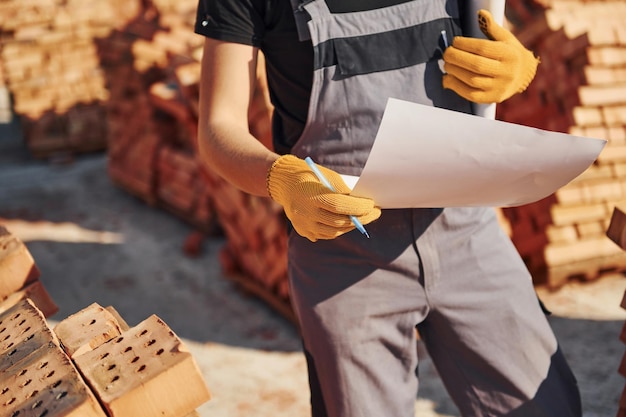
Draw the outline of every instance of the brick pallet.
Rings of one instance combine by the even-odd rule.
[[[93,39],[107,34],[117,25],[126,21],[139,10],[139,1],[99,0],[87,2],[52,0],[41,2],[18,0],[0,2],[0,85],[6,85],[13,98],[13,110],[20,118],[26,143],[34,157],[45,158],[62,153],[77,153],[101,151],[106,148],[107,128],[103,105],[108,96]]]
[[[594,164],[580,176],[544,200],[520,207],[503,209],[503,213],[509,220],[512,232],[511,237],[537,280],[556,288],[571,278],[595,279],[605,271],[625,270],[626,266],[626,254],[614,246],[604,234],[616,204],[626,200],[626,74],[626,34],[622,25],[626,17],[626,4],[620,1],[560,1],[526,2],[518,0],[507,2],[507,14],[520,41],[540,56],[541,60],[535,79],[524,93],[516,96],[498,106],[498,118],[510,122],[577,135],[607,139],[608,144]]]
[[[214,233],[219,229],[211,201],[211,189],[200,173],[201,167],[194,155],[193,145],[196,132],[197,121],[181,90],[177,89],[178,81],[177,68],[195,62],[193,56],[201,45],[201,39],[190,30],[185,33],[183,17],[164,14],[154,4],[146,8],[122,30],[114,30],[108,37],[99,39],[97,43],[98,55],[109,86],[110,96],[106,104],[108,127],[108,173],[115,183],[149,204],[167,209],[205,233]],[[187,8],[186,17],[195,10],[195,5]]]
[[[39,276],[39,271],[25,246],[5,229],[0,229],[0,325],[0,415],[9,417],[197,417],[196,408],[210,399],[210,394],[194,359],[183,343],[161,319],[154,315],[131,328],[112,307],[104,308],[95,303],[61,321],[52,329],[45,318],[57,310],[42,286],[36,291],[25,292],[24,287],[33,286]]]
[[[108,171],[114,182],[151,205],[162,207],[207,233],[220,229],[227,236],[227,242],[219,255],[226,276],[242,289],[261,298],[295,323],[288,296],[286,273],[286,225],[281,207],[268,199],[248,195],[238,190],[211,171],[202,167],[198,158],[195,141],[197,125],[198,91],[202,39],[177,19],[173,19],[155,1],[154,13],[144,13],[123,30],[115,31],[107,38],[99,40],[98,49],[111,92],[108,108],[109,126]],[[267,145],[270,141],[270,105],[261,64],[258,84],[249,114],[251,131]],[[188,14],[196,13],[194,3]]]

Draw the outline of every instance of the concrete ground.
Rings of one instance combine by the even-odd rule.
[[[112,184],[106,173],[106,155],[102,153],[46,162],[32,159],[22,142],[18,123],[0,124],[0,218],[11,231],[25,242],[41,271],[41,280],[61,310],[49,320],[53,324],[93,303],[114,307],[132,327],[153,313],[163,319],[191,350],[214,397],[198,409],[202,417],[306,417],[309,412],[305,365],[297,332],[293,325],[262,302],[243,293],[222,275],[217,255],[225,241],[220,237],[206,238],[198,257],[188,257],[183,250],[185,239],[194,231],[190,226],[164,211],[150,207]],[[540,295],[553,314],[550,320],[578,379],[582,393],[585,417],[615,417],[626,379],[616,372],[626,348],[619,338],[626,312],[619,306],[626,287],[626,279],[620,274],[611,274],[588,284],[573,283],[553,294],[539,287]],[[459,416],[458,412],[448,397],[424,349],[420,346],[420,391],[416,401],[417,417]]]

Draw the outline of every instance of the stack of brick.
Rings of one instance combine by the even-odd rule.
[[[192,356],[183,343],[163,321],[154,315],[133,327],[129,327],[115,309],[94,304],[67,318],[51,329],[45,319],[58,310],[39,281],[39,271],[24,244],[5,229],[0,228],[0,415],[10,417],[24,416],[53,417],[188,417],[197,416],[195,409],[210,399],[210,393]]]
[[[0,313],[27,298],[32,300],[46,318],[57,312],[58,308],[39,279],[40,272],[27,248],[21,240],[11,233],[0,224]]]
[[[99,0],[84,2],[77,0],[48,0],[42,1],[20,0],[0,1],[0,74],[8,90],[13,98],[13,111],[21,117],[25,141],[35,157],[46,157],[61,152],[75,153],[102,150],[106,147],[106,120],[102,103],[107,100],[108,95],[93,39],[109,34],[111,29],[127,21],[138,12],[139,0]]]
[[[604,235],[614,204],[626,199],[626,77],[626,34],[623,23],[626,18],[626,3],[619,1],[562,1],[526,2],[520,0],[507,2],[507,15],[520,41],[542,58],[535,80],[524,94],[516,96],[498,106],[498,119],[548,130],[608,140],[608,144],[595,163],[580,176],[548,198],[532,204],[503,210],[511,225],[512,238],[537,281],[556,287],[572,277],[597,278],[605,270],[622,270],[626,268],[626,254],[616,248]]]
[[[145,4],[136,19],[97,42],[101,65],[106,75],[110,95],[106,105],[109,132],[108,149],[108,172],[113,182],[151,205],[165,208],[204,232],[213,233],[217,228],[211,197],[211,190],[201,173],[201,166],[195,157],[194,142],[198,122],[177,76],[190,64],[196,63],[202,39],[193,33],[187,22],[195,15],[196,4],[188,1],[175,3],[161,1]]]
[[[104,308],[95,303],[55,325],[54,330],[65,352],[75,365],[87,384],[103,406],[106,415],[111,417],[158,416],[180,417],[197,415],[193,410],[210,399],[209,391],[194,359],[182,341],[158,316],[152,315],[134,327],[129,327],[116,311],[111,307]]]
[[[0,388],[0,408],[2,416],[29,416],[106,417],[96,399],[71,361],[61,348],[59,340],[47,324],[43,315],[30,300],[26,299],[0,314],[0,329],[5,335],[0,345]]]
[[[202,38],[194,34],[192,27],[176,16],[188,16],[187,21],[192,21],[197,3],[192,1],[186,9],[178,2],[154,1],[153,7],[145,10],[142,17],[98,43],[102,64],[109,81],[111,95],[108,103],[110,132],[108,171],[114,182],[150,204],[164,207],[203,230],[214,226],[216,219],[228,238],[220,258],[226,274],[245,289],[261,297],[291,319],[286,276],[286,228],[281,207],[268,199],[247,195],[200,165],[195,142],[198,119],[198,91]],[[261,61],[257,87],[249,115],[251,132],[267,144],[270,140],[270,105]],[[179,10],[174,17],[172,6]]]
[[[220,253],[220,262],[226,275],[246,290],[259,297],[291,321],[296,322],[290,303],[287,276],[287,237],[284,213],[281,206],[269,199],[249,195],[237,189],[214,173],[208,172],[206,177],[210,180],[215,193],[214,201],[216,211],[228,242]]]
[[[0,415],[7,416],[91,417],[186,417],[197,416],[195,409],[210,399],[210,394],[194,359],[182,342],[164,322],[154,315],[133,327],[129,327],[112,307],[105,308],[94,304],[65,319],[52,329],[48,325],[43,314],[30,299],[24,299],[0,314],[0,331],[4,335],[0,347]]]

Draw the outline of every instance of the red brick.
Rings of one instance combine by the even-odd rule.
[[[65,351],[70,357],[74,359],[84,353],[92,350],[114,338],[118,337],[122,334],[122,330],[116,318],[106,309],[94,302],[93,304],[66,318],[59,323],[54,327],[54,331],[61,342]]]
[[[0,300],[3,300],[14,292],[22,289],[25,285],[34,281],[40,276],[40,272],[35,263],[30,253],[22,241],[11,233],[4,227],[0,225]]]
[[[189,414],[197,407],[210,399],[210,394],[193,358],[183,343],[161,319],[153,315],[136,326],[131,328],[120,336],[76,358],[75,363],[111,417],[150,415],[157,415],[165,417],[176,417]]]

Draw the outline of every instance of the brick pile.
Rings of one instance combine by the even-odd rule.
[[[109,36],[98,40],[97,47],[101,65],[106,77],[110,95],[106,104],[108,125],[108,172],[113,182],[151,205],[165,208],[206,233],[214,233],[217,226],[211,200],[211,190],[201,173],[201,167],[195,156],[194,146],[197,124],[194,108],[197,94],[186,87],[185,77],[194,72],[188,65],[196,63],[202,39],[193,33],[188,22],[193,20],[196,5],[191,2],[168,3],[163,1],[143,5],[138,16],[121,29],[114,29]],[[189,102],[188,94],[194,94],[194,103]]]
[[[5,229],[1,229],[0,238],[0,397],[0,415],[10,417],[27,416],[46,417],[197,417],[196,408],[210,399],[210,393],[194,359],[183,343],[161,319],[153,315],[131,328],[113,307],[104,308],[95,303],[60,322],[52,329],[45,319],[58,310],[37,280],[39,272],[25,246]]]
[[[95,0],[87,2],[76,0],[7,0],[0,2],[0,87],[5,86],[13,100],[13,110],[20,118],[26,143],[34,156],[43,158],[62,152],[76,153],[103,150],[106,146],[106,120],[102,103],[107,100],[108,95],[93,39],[107,35],[111,29],[127,21],[138,12],[139,0]]]
[[[523,94],[514,97],[498,106],[497,118],[506,121],[581,136],[607,139],[608,143],[596,162],[580,176],[544,200],[520,207],[503,209],[504,216],[509,220],[512,238],[537,281],[556,287],[575,277],[594,280],[607,270],[622,270],[626,268],[626,253],[619,250],[604,236],[614,205],[626,199],[626,33],[623,23],[626,18],[626,3],[619,1],[559,1],[527,2],[519,0],[507,2],[507,16],[521,42],[540,56],[541,60],[535,80]]]
[[[29,298],[22,300],[0,314],[0,330],[3,335],[0,350],[0,413],[4,416],[91,417],[187,417],[198,416],[195,409],[210,399],[210,394],[194,359],[183,343],[161,319],[154,314],[134,327],[129,327],[112,307],[104,308],[95,303],[50,328],[44,316]]]
[[[108,172],[115,183],[150,204],[163,207],[208,233],[219,226],[228,239],[221,252],[220,258],[225,274],[244,289],[262,298],[294,321],[289,303],[286,274],[286,228],[282,208],[269,199],[252,196],[242,192],[199,163],[195,141],[198,119],[199,84],[202,37],[194,34],[190,21],[194,20],[197,3],[193,0],[185,10],[178,2],[178,11],[174,16],[165,2],[156,2],[122,30],[115,30],[110,37],[97,42],[101,61],[110,86],[110,98],[107,104],[109,124]],[[249,113],[250,131],[266,144],[270,142],[270,115],[271,111],[261,57],[257,87]]]

